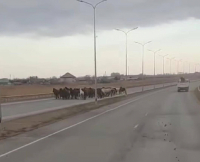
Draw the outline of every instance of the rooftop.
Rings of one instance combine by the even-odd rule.
[[[67,72],[67,73],[60,77],[61,78],[77,78],[75,76]]]

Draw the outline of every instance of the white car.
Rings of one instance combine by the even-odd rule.
[[[179,93],[182,89],[183,90],[187,92],[189,91],[189,89],[190,81],[188,79],[182,80],[180,79],[177,85],[177,90]]]

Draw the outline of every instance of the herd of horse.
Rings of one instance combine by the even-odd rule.
[[[57,89],[53,88],[53,92],[56,99],[82,99],[86,100],[88,98],[94,98],[95,96],[95,89],[93,88],[71,88],[65,87],[63,88]],[[110,97],[121,94],[125,94],[126,96],[127,92],[126,89],[122,87],[118,88],[108,87],[104,87],[102,88],[97,88],[97,97],[101,99],[102,98],[106,97]]]

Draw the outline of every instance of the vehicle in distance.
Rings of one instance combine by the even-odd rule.
[[[177,85],[177,91],[179,92],[183,90],[187,92],[189,91],[189,87],[190,83],[189,79],[186,79],[182,77],[179,79],[179,81]]]

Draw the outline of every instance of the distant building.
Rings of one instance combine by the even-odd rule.
[[[10,85],[11,84],[9,80],[10,79],[5,78],[1,78],[3,79],[0,79],[0,85]]]
[[[76,77],[73,75],[69,73],[68,73],[64,74],[64,75],[60,77],[59,82],[62,83],[72,83],[76,82]]]

